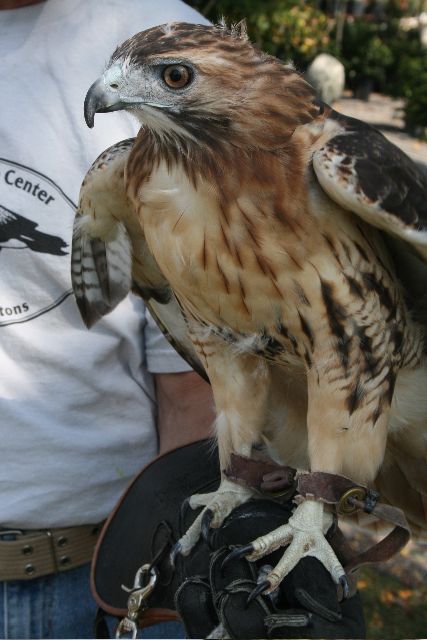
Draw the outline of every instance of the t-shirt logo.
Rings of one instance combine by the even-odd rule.
[[[70,247],[72,235],[72,226],[76,207],[56,183],[36,170],[6,159],[0,159],[0,327],[12,324],[25,322],[41,315],[58,306],[72,293],[70,275]]]
[[[64,249],[68,246],[60,237],[41,232],[37,229],[38,224],[29,219],[14,212],[0,205],[0,251],[3,249],[22,249],[24,245],[33,251],[45,253],[49,253],[53,255],[67,255]]]

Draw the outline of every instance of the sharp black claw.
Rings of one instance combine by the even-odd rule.
[[[213,519],[214,515],[214,514],[211,509],[207,509],[204,514],[202,518],[201,525],[201,534],[205,542],[208,543],[208,541],[210,530],[210,525]]]
[[[269,589],[271,586],[270,582],[267,579],[256,586],[254,590],[250,593],[246,601],[246,607],[256,598],[267,589]]]
[[[176,557],[180,554],[182,547],[182,545],[180,541],[179,541],[172,547],[169,558],[171,566],[175,569],[175,565]]]
[[[230,562],[234,560],[242,557],[254,551],[253,544],[248,544],[246,545],[237,547],[230,552],[224,559],[221,564],[220,569],[222,575],[225,568]]]
[[[348,580],[345,574],[343,574],[339,579],[339,584],[340,584],[342,588],[343,598],[346,599],[349,597],[350,590]]]

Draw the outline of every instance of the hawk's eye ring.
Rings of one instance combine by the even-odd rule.
[[[191,80],[191,74],[190,70],[186,67],[182,65],[170,65],[164,69],[163,74],[163,79],[167,86],[171,88],[178,89],[182,88],[188,85]]]

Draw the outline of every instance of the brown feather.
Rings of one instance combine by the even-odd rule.
[[[427,406],[411,407],[408,378],[420,386],[427,382],[427,367],[424,354],[424,329],[413,318],[406,293],[398,282],[398,268],[381,232],[365,222],[374,204],[375,190],[366,172],[366,157],[355,161],[344,158],[334,175],[336,153],[349,152],[356,128],[316,101],[314,91],[292,67],[258,51],[241,33],[224,28],[173,23],[138,34],[116,49],[111,63],[129,64],[142,73],[152,64],[177,60],[195,71],[193,87],[176,95],[172,106],[150,107],[147,126],[140,131],[128,160],[126,178],[127,195],[138,215],[139,232],[143,235],[161,273],[174,292],[188,323],[189,334],[211,380],[219,417],[218,430],[222,465],[233,450],[244,452],[263,436],[284,462],[347,475],[364,483],[388,476],[382,462],[399,458],[385,449],[390,432],[396,439],[406,428],[412,442],[427,430]],[[419,193],[403,201],[411,213]],[[320,186],[314,170],[326,180],[328,196]],[[372,223],[384,230],[388,218]],[[423,484],[418,495],[425,499],[427,487]],[[425,445],[417,454],[425,462]],[[369,155],[369,142],[363,145],[365,156]],[[417,189],[424,183],[417,172]],[[403,194],[406,184],[394,191]],[[355,187],[349,197],[348,185]],[[375,138],[378,149],[384,144]]]

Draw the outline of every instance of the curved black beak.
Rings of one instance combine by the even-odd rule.
[[[84,103],[84,116],[86,124],[89,128],[93,128],[94,124],[94,119],[95,113],[104,113],[123,109],[126,105],[121,102],[117,93],[111,90],[106,86],[102,77],[99,77],[92,85],[88,91]]]

